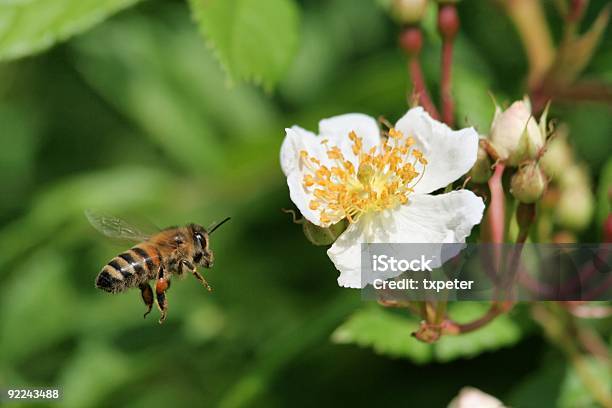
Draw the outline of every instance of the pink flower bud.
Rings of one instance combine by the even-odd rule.
[[[511,166],[517,166],[522,160],[533,159],[544,144],[545,136],[542,132],[540,127],[531,113],[531,108],[528,100],[514,102],[507,110],[503,111],[498,107],[491,127],[490,139],[492,144],[500,159],[505,161]]]
[[[417,27],[408,27],[401,33],[400,38],[400,45],[405,52],[409,55],[418,55],[421,50],[423,41],[421,29]]]
[[[456,8],[455,4],[441,4],[439,9],[438,16],[438,30],[444,39],[448,40],[452,39],[456,35],[459,30],[460,25],[459,18]]]

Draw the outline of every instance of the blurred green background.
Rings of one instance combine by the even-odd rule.
[[[362,303],[358,291],[340,289],[336,283],[337,274],[323,249],[308,244],[301,231],[281,209],[292,207],[277,157],[286,127],[296,124],[315,131],[319,119],[347,112],[362,112],[395,120],[406,110],[409,82],[404,57],[396,45],[397,28],[380,3],[372,0],[300,1],[297,53],[279,84],[272,90],[229,79],[202,38],[185,2],[150,0],[115,15],[94,28],[39,55],[0,64],[0,386],[62,386],[64,407],[237,406],[388,405],[445,406],[463,385],[477,387],[517,407],[591,406],[560,353],[544,340],[523,305],[480,332],[427,346],[409,337],[416,320]],[[111,296],[94,288],[94,278],[104,264],[124,248],[97,234],[83,216],[86,208],[96,208],[131,220],[148,219],[160,226],[197,222],[206,225],[230,215],[233,219],[215,234],[211,243],[216,256],[215,268],[204,274],[215,290],[208,294],[193,278],[175,282],[168,294],[170,315],[163,326],[157,325],[157,310],[143,321],[144,306],[137,289]],[[464,1],[459,8],[463,28],[457,43],[454,79],[458,121],[486,132],[493,112],[489,89],[503,102],[523,97],[526,62],[518,37],[504,13],[490,1]],[[609,105],[555,105],[551,115],[569,123],[577,156],[588,163],[594,186],[603,183],[603,169],[611,154],[612,112]],[[612,39],[608,32],[585,75],[612,81]],[[439,49],[432,17],[426,24],[429,39],[423,55],[424,70],[435,92]],[[351,330],[363,324],[377,336],[391,339],[379,350],[340,343],[372,344],[371,337],[355,338]],[[587,242],[599,241],[599,227],[593,223],[580,238]],[[466,319],[483,309],[470,303],[455,313]],[[591,20],[604,2],[592,2],[587,20]],[[600,323],[610,340],[610,319]],[[560,18],[548,7],[553,26]]]

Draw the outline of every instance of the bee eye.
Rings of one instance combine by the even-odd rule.
[[[202,234],[198,233],[196,233],[195,236],[196,239],[200,245],[200,246],[204,247],[204,238]]]

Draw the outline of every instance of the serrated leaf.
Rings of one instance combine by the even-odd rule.
[[[416,363],[425,363],[431,360],[432,350],[430,346],[415,339],[411,333],[417,329],[418,324],[415,320],[392,313],[380,307],[370,307],[357,311],[344,323],[336,329],[332,335],[332,341],[339,344],[349,344],[353,343],[365,347],[371,347],[378,353],[396,357],[405,357]]]
[[[431,345],[420,342],[411,335],[419,327],[418,318],[411,316],[403,316],[376,306],[358,310],[332,334],[332,341],[341,344],[355,344],[365,347],[371,347],[378,353],[395,357],[405,357],[416,363],[425,363],[433,360],[445,362],[460,358],[472,357],[486,351],[490,351],[516,343],[521,337],[521,327],[506,315],[500,316],[490,323],[477,331],[456,336],[452,335],[442,336],[440,340]],[[453,318],[461,322],[471,321],[485,314],[489,306],[484,303],[468,302],[452,303],[450,307]]]
[[[189,0],[193,15],[200,27],[202,33],[214,48],[218,58],[232,78],[251,81],[260,84],[269,89],[279,80],[288,67],[297,49],[298,29],[298,9],[292,0]]]
[[[112,14],[135,4],[141,0],[36,0],[26,1],[0,0],[0,60],[8,60],[22,57],[42,51],[61,41],[86,30],[101,22]]]
[[[519,341],[521,337],[521,327],[516,323],[507,315],[501,315],[485,326],[475,331],[456,336],[443,336],[435,345],[435,354],[436,360],[445,362],[464,357],[473,357],[485,351],[489,351],[512,345]],[[466,322],[480,317],[484,315],[489,307],[489,305],[483,303],[469,302],[458,302],[451,305],[450,310],[451,317],[460,322]]]

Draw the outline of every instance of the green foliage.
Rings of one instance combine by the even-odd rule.
[[[163,150],[179,167],[198,173],[215,171],[228,164],[220,134],[229,142],[248,142],[255,134],[268,126],[275,118],[269,103],[263,96],[243,87],[235,87],[231,90],[224,86],[223,75],[194,31],[178,23],[186,18],[185,13],[172,10],[169,14],[169,25],[150,23],[143,19],[117,20],[106,25],[77,41],[75,47],[79,69],[86,81],[114,106],[145,131],[144,135]],[[142,61],[146,61],[148,69],[143,73]],[[98,47],[101,41],[105,43],[106,47]],[[125,38],[130,38],[130,42],[125,46]],[[227,114],[235,109],[235,114]]]
[[[505,314],[498,317],[489,324],[478,330],[458,336],[443,336],[435,345],[435,356],[438,361],[450,361],[457,358],[466,358],[473,357],[486,351],[493,351],[500,348],[512,346],[522,338],[522,332],[520,327],[509,315]],[[457,302],[450,307],[449,315],[455,318],[458,322],[463,323],[482,317],[489,307],[487,304],[472,302]]]
[[[54,44],[67,39],[74,35],[82,32],[101,22],[111,15],[138,2],[140,0],[33,0],[29,1],[3,0],[0,3],[0,60],[18,58],[39,52],[50,47]]]
[[[361,309],[352,314],[349,319],[336,329],[332,335],[332,340],[339,344],[356,344],[363,347],[371,347],[378,353],[391,356],[407,358],[417,363],[425,363],[430,361],[432,357],[432,350],[430,346],[417,340],[410,334],[418,328],[418,323],[415,319],[389,312],[380,307],[375,306]]]
[[[479,330],[459,336],[444,336],[431,346],[414,339],[410,334],[418,329],[418,320],[412,316],[399,315],[377,306],[360,309],[356,312],[333,333],[332,340],[337,343],[344,344],[355,344],[365,347],[371,347],[378,353],[396,357],[405,357],[416,363],[425,363],[431,360],[446,362],[459,358],[466,358],[473,357],[483,352],[513,345],[521,339],[521,328],[507,315],[500,316],[490,324]],[[456,316],[460,322],[465,322],[482,316],[487,310],[488,305],[473,302],[453,303],[450,308],[451,316]]]
[[[298,9],[292,0],[189,0],[195,18],[203,34],[212,45],[218,58],[231,76],[241,80],[248,80],[260,84],[269,89],[279,80],[288,67],[297,48],[298,38]]]

